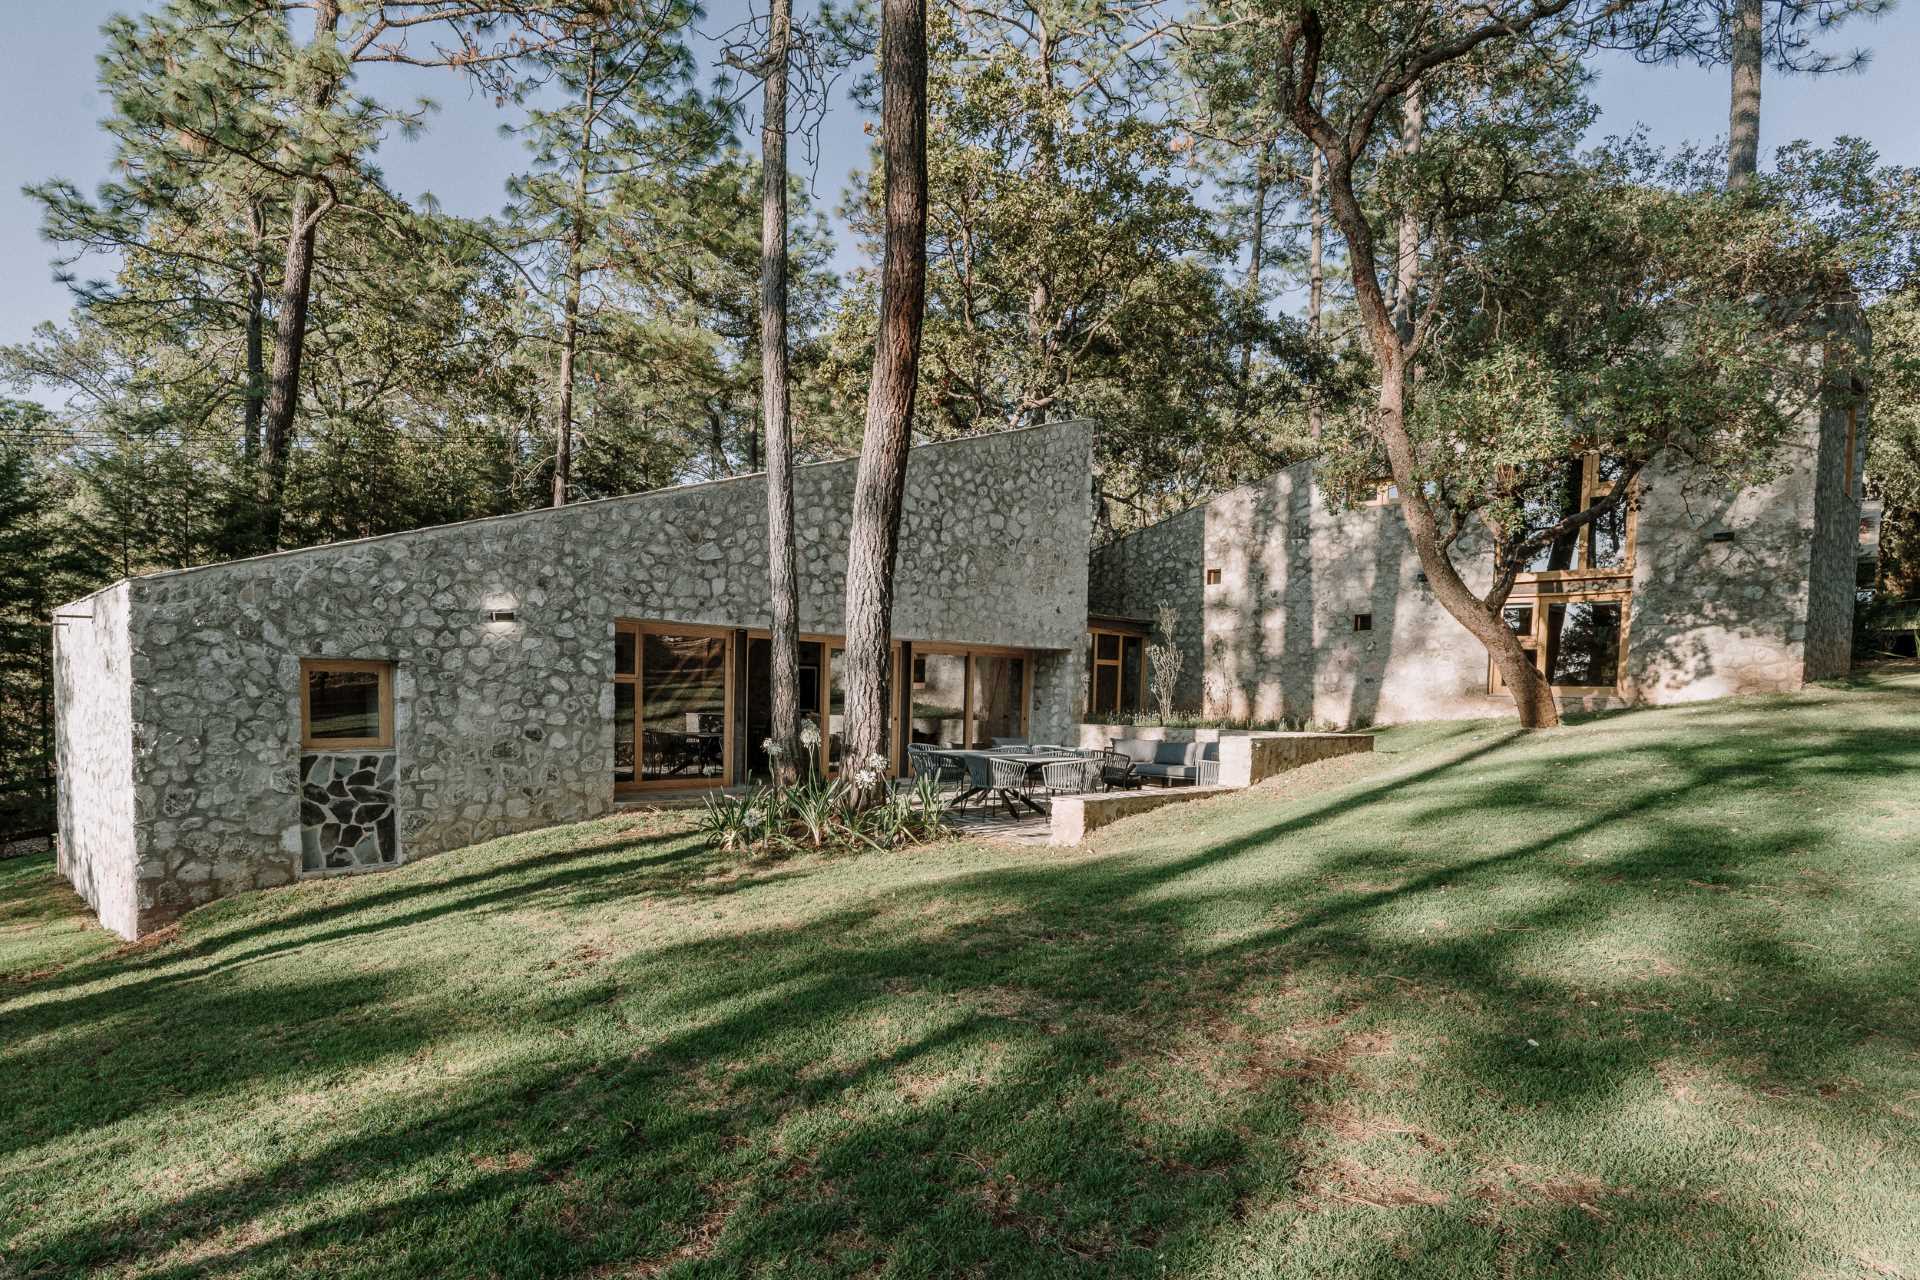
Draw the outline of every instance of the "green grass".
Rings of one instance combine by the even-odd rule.
[[[1530,738],[1489,722],[1390,730],[1374,755],[1324,763],[1241,796],[1158,811],[1071,853],[967,843],[893,854],[755,864],[709,855],[666,819],[617,818],[478,846],[397,871],[247,896],[194,913],[172,937],[130,949],[87,929],[44,858],[0,867],[0,1276],[1411,1276],[1920,1277],[1920,676],[1690,708],[1617,714]]]

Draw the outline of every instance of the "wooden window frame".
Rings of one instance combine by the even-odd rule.
[[[1209,567],[1204,570],[1204,586],[1218,586],[1223,584],[1223,574],[1221,569],[1216,567]]]
[[[387,660],[302,659],[300,665],[300,732],[302,749],[310,752],[377,750],[392,750],[394,739],[393,661]],[[378,677],[378,711],[381,733],[372,738],[315,738],[311,737],[310,674],[325,672],[344,674],[373,673]]]
[[[834,668],[834,649],[845,649],[845,636],[840,634],[804,632],[795,636],[798,643],[818,643],[822,650],[817,706],[799,709],[803,712],[811,711],[816,715],[821,732],[816,766],[821,777],[837,776],[839,769],[830,762],[832,675]],[[892,682],[892,731],[889,735],[890,766],[893,776],[900,776],[902,703],[905,687],[912,682],[912,668],[905,666],[904,642],[896,640],[890,645],[895,678]],[[749,644],[755,640],[771,640],[771,631],[764,628],[749,628],[742,633]],[[922,649],[915,645],[914,656],[918,656]]]
[[[1516,586],[1582,580],[1618,578],[1629,581],[1634,568],[1637,550],[1637,510],[1630,494],[1624,506],[1625,532],[1621,562],[1618,566],[1598,567],[1593,565],[1593,541],[1597,523],[1590,521],[1580,527],[1576,547],[1576,567],[1562,570],[1523,571],[1515,577]],[[1582,456],[1580,510],[1585,511],[1600,499],[1611,496],[1615,485],[1611,482],[1603,484],[1599,479],[1600,453],[1588,450]]]
[[[1554,685],[1549,688],[1556,696],[1619,695],[1626,677],[1632,610],[1631,591],[1617,589],[1542,593],[1510,598],[1502,608],[1531,608],[1532,622],[1530,632],[1521,636],[1522,647],[1530,653],[1537,671],[1546,676],[1545,624],[1550,606],[1584,601],[1595,603],[1618,603],[1621,607],[1621,622],[1614,684],[1606,686],[1580,686]],[[1496,663],[1489,658],[1489,694],[1505,694],[1507,688]]]
[[[1034,680],[1035,650],[1004,646],[954,644],[937,642],[914,642],[911,648],[915,656],[930,654],[961,657],[965,659],[962,709],[963,743],[959,750],[975,749],[977,745],[974,739],[974,704],[975,658],[979,656],[998,657],[1015,657],[1023,660],[1019,736],[1029,737],[1031,730],[1032,692]]]
[[[681,790],[708,790],[733,786],[736,737],[735,714],[735,628],[650,620],[619,619],[614,623],[615,637],[624,632],[634,636],[634,671],[630,674],[614,672],[614,685],[625,683],[634,685],[634,780],[614,783],[615,794]],[[642,780],[644,753],[644,637],[648,635],[693,636],[722,639],[725,648],[722,666],[725,680],[722,749],[723,772],[720,779],[678,779]]]
[[[1130,630],[1112,626],[1089,625],[1087,632],[1088,664],[1086,714],[1120,714],[1119,703],[1124,700],[1126,644],[1129,639],[1138,640],[1141,650],[1135,705],[1137,709],[1146,707],[1147,662],[1145,653],[1149,636],[1144,628]],[[1098,667],[1114,667],[1116,705],[1110,708],[1094,706],[1094,700],[1098,685]],[[1099,638],[1109,635],[1118,639],[1118,658],[1101,660],[1098,655]]]

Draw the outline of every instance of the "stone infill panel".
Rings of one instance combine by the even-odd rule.
[[[399,861],[396,827],[395,754],[391,750],[380,752],[302,754],[301,761],[301,875],[307,876],[391,866]]]

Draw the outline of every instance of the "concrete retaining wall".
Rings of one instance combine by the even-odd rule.
[[[1220,742],[1221,787],[1242,788],[1314,761],[1357,752],[1370,752],[1374,746],[1371,734],[1248,731],[1097,724],[1080,724],[1077,744],[1083,748],[1103,747],[1123,739],[1184,742]]]
[[[1318,760],[1373,750],[1371,734],[1291,733],[1094,724],[1079,725],[1079,746],[1094,749],[1125,738],[1182,742],[1219,742],[1221,769],[1219,786],[1155,788],[1058,797],[1052,799],[1049,845],[1075,846],[1094,830],[1162,807],[1226,794]]]

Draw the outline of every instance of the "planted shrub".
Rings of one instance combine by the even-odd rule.
[[[789,787],[761,786],[740,796],[710,795],[699,817],[699,832],[708,845],[726,852],[755,851],[825,850],[859,845],[885,851],[937,839],[946,832],[943,796],[931,777],[897,787],[881,803],[862,810],[856,803],[856,784],[813,775]]]

